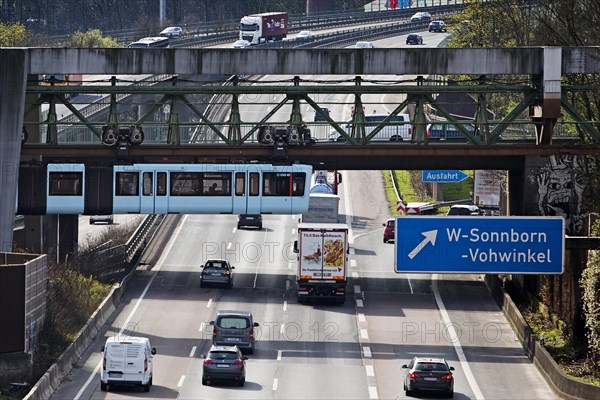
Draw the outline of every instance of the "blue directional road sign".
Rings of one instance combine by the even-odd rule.
[[[565,240],[563,217],[509,217],[453,216],[434,217],[422,216],[401,216],[396,219],[395,236],[395,272],[400,273],[412,272],[421,273],[505,273],[528,274],[559,274],[563,272]]]
[[[447,183],[460,182],[468,177],[469,175],[459,170],[422,170],[422,182],[433,183]]]

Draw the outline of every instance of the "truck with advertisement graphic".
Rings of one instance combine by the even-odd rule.
[[[288,12],[266,12],[268,13],[254,14],[245,16],[240,19],[240,30],[239,39],[248,41],[252,45],[281,40],[286,37],[288,30]]]
[[[341,218],[338,213],[339,196],[331,194],[314,193],[310,195],[308,212],[303,215],[298,227],[298,240],[294,242],[294,250],[298,255],[297,277],[296,281],[298,302],[303,303],[312,300],[331,300],[339,304],[344,304],[346,295],[348,252],[348,224],[338,222]]]

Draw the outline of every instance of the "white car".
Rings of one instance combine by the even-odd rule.
[[[355,47],[358,48],[374,48],[374,46],[371,42],[365,41],[360,41],[356,43]]]
[[[181,27],[167,27],[162,31],[160,32],[160,36],[170,37],[168,38],[180,37],[183,33],[183,31]]]
[[[251,45],[249,41],[245,40],[238,40],[231,46],[234,48],[245,48],[250,46]]]
[[[305,30],[307,31],[302,31],[297,34],[296,37],[298,39],[308,39],[313,37],[314,36],[312,32]]]

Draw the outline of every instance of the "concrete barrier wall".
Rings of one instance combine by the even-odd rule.
[[[564,374],[548,352],[539,342],[526,322],[519,310],[510,297],[503,289],[500,279],[495,275],[485,275],[485,282],[521,342],[525,350],[534,364],[542,374],[546,381],[555,393],[563,399],[572,400],[600,400],[600,387],[575,380]]]

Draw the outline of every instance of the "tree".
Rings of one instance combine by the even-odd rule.
[[[66,47],[81,48],[106,48],[123,47],[116,42],[113,38],[109,37],[104,37],[99,29],[94,29],[86,32],[80,32],[78,31],[74,33],[66,44]]]
[[[24,26],[19,23],[5,25],[0,23],[0,47],[12,47],[25,46],[28,39],[28,35],[26,30]]]

